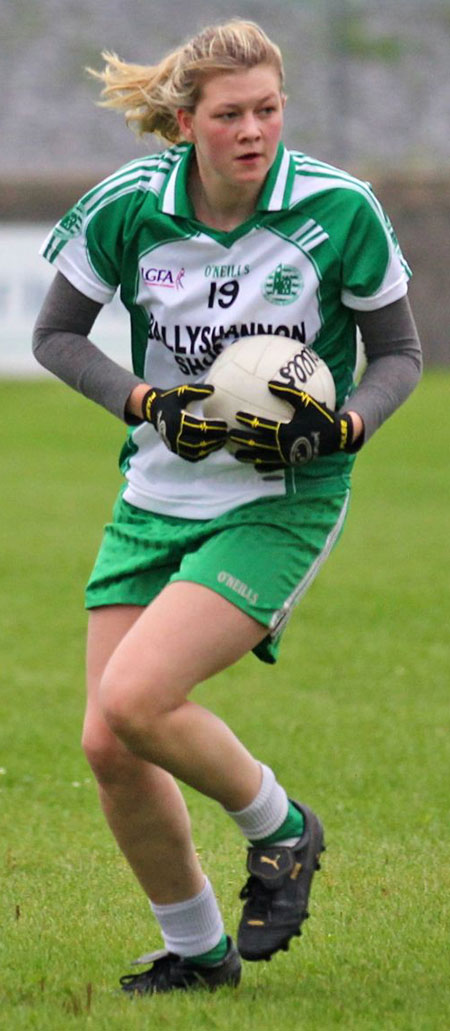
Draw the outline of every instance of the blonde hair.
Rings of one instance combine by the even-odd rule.
[[[103,72],[87,69],[90,74],[104,83],[100,105],[124,112],[127,123],[139,134],[154,133],[172,143],[179,143],[183,138],[175,115],[180,108],[193,111],[200,99],[202,86],[207,76],[216,73],[251,68],[261,64],[272,65],[279,75],[281,89],[284,83],[283,61],[280,50],[256,23],[235,17],[226,23],[210,26],[169,54],[153,67],[123,61],[113,52],[103,51],[102,56],[106,63]]]

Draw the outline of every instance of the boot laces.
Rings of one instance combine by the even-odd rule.
[[[246,883],[243,887],[240,893],[240,898],[247,900],[246,907],[251,908],[252,912],[255,916],[265,916],[270,909],[272,901],[273,892],[267,889],[263,883],[254,875],[250,875]]]
[[[120,979],[120,984],[128,990],[140,993],[152,988],[154,990],[163,989],[170,985],[172,980],[171,976],[173,960],[178,958],[173,954],[169,953],[153,961],[153,966],[149,969],[136,974],[131,974],[123,975]]]

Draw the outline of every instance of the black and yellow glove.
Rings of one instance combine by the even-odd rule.
[[[341,451],[356,451],[361,443],[352,444],[353,424],[351,416],[346,413],[336,413],[304,391],[272,380],[268,385],[273,394],[293,406],[294,412],[292,419],[288,422],[277,421],[242,411],[237,412],[236,418],[246,429],[231,429],[229,438],[238,448],[234,455],[239,461],[252,463],[258,471],[263,473],[308,462],[315,458]]]
[[[187,405],[195,401],[201,401],[215,391],[212,386],[197,386],[181,385],[167,390],[155,388],[149,389],[142,400],[142,414],[144,420],[152,423],[168,449],[187,461],[196,462],[205,458],[212,452],[220,449],[226,444],[228,424],[223,420],[197,417],[186,410]]]

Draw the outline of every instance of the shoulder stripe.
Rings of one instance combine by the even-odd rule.
[[[161,168],[161,164],[147,167],[140,165],[137,168],[125,171],[111,178],[107,179],[100,184],[89,194],[83,198],[83,206],[86,214],[90,214],[97,207],[100,202],[103,205],[105,198],[114,199],[116,195],[121,195],[126,188],[151,189],[154,176],[161,172],[167,173],[169,167]]]
[[[185,147],[181,145],[155,155],[135,159],[104,179],[85,194],[76,206],[82,224],[86,227],[94,216],[105,206],[118,200],[132,192],[151,192],[157,197],[163,188],[168,176],[178,162]],[[67,241],[67,235],[60,231],[59,222],[47,239],[43,253],[49,261],[53,262]]]
[[[346,189],[358,194],[363,197],[377,216],[385,231],[390,246],[395,252],[407,277],[411,274],[409,267],[402,253],[390,222],[372,189],[369,182],[359,179],[343,170],[323,162],[314,159],[300,152],[291,152],[295,171],[295,179],[291,197],[291,208],[305,200],[321,193],[329,189]],[[320,242],[318,236],[314,241],[314,246]]]
[[[124,196],[137,190],[145,191],[149,189],[148,184],[151,180],[150,179],[144,180],[140,177],[131,178],[127,177],[121,188],[117,186],[111,189],[105,187],[92,201],[90,205],[86,205],[80,202],[80,209],[83,213],[83,224],[85,228],[97,212],[110,203],[119,199]],[[52,232],[45,248],[44,255],[50,262],[55,260],[57,255],[67,242],[67,237],[58,230],[59,223]]]
[[[120,189],[126,181],[132,181],[135,185],[141,178],[144,189],[149,188],[155,174],[167,175],[179,160],[180,155],[185,147],[179,145],[164,151],[162,153],[134,159],[103,180],[86,193],[83,199],[85,210],[89,211],[97,198],[103,198],[105,191],[113,192],[116,187]]]
[[[291,239],[305,251],[310,251],[329,238],[329,234],[317,223],[311,219],[306,222],[302,227],[292,234]]]
[[[341,169],[323,162],[310,158],[300,153],[294,152],[292,155],[296,172],[299,176],[312,177],[327,180],[331,179],[360,188],[373,197],[373,193],[369,182],[360,179]]]
[[[342,188],[351,190],[364,196],[383,222],[385,222],[385,216],[381,205],[371,189],[370,184],[331,167],[327,168],[319,164],[315,166],[311,161],[308,165],[304,164],[297,168],[296,183],[300,188],[300,198],[295,196],[295,184],[293,192],[294,196],[292,202],[295,206],[299,199],[322,192],[327,189]],[[303,180],[303,189],[300,187]]]

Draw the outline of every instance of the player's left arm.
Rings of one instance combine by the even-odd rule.
[[[358,416],[363,425],[363,441],[367,441],[382,424],[407,398],[416,386],[421,376],[423,365],[421,344],[407,295],[386,306],[372,311],[354,311],[355,320],[361,332],[367,364],[365,371],[356,390],[342,407],[341,411]]]
[[[251,462],[259,472],[265,472],[290,465],[302,464],[314,458],[341,451],[356,452],[384,421],[403,403],[414,388],[421,374],[422,362],[420,340],[406,295],[383,308],[354,313],[363,338],[367,360],[367,368],[356,390],[338,412],[333,412],[301,390],[275,383],[268,384],[272,392],[292,404],[294,411],[291,421],[287,423],[257,419],[246,413],[238,413],[237,418],[244,428],[231,431],[230,438],[238,447],[236,459]]]

